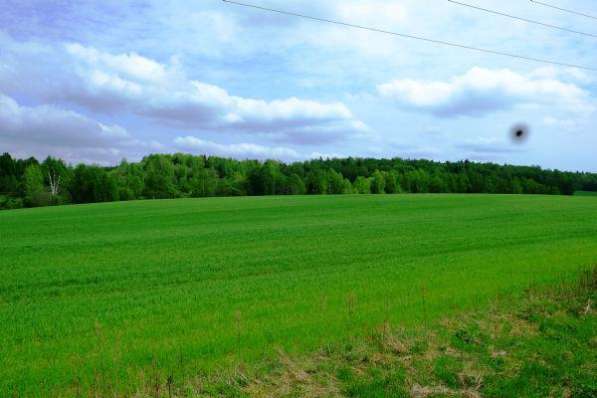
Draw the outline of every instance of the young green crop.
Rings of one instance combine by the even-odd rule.
[[[573,197],[463,195],[251,197],[116,203],[19,210],[0,213],[0,396],[61,396],[96,392],[100,395],[127,395],[147,386],[187,382],[200,372],[215,371],[240,362],[252,364],[275,352],[278,346],[289,352],[305,352],[345,337],[361,335],[385,322],[406,327],[428,322],[450,313],[483,305],[501,294],[521,292],[526,286],[562,280],[580,268],[597,262],[597,202],[593,198]]]

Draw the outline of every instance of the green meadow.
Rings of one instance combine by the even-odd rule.
[[[578,191],[574,193],[576,194],[574,195],[579,196],[590,196],[595,197],[597,196],[597,192],[589,191]]]
[[[141,201],[0,211],[0,397],[105,396],[129,396],[156,384],[182,386],[199,375],[218,373],[240,365],[249,369],[282,350],[292,355],[306,354],[326,345],[365,335],[385,322],[408,329],[427,325],[452,314],[482,309],[501,297],[514,297],[530,286],[546,286],[575,278],[579,270],[597,263],[597,201],[595,197],[470,195],[352,195],[344,196],[256,197]]]

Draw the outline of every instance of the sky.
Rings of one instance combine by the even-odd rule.
[[[150,153],[194,153],[246,159],[276,159],[289,162],[322,157],[394,157],[495,162],[597,172],[597,71],[557,66],[460,49],[261,11],[216,0],[75,0],[0,0],[0,150],[21,157],[57,156],[73,164],[81,162],[112,166],[124,159],[135,161]],[[493,15],[442,0],[244,0],[248,3],[413,35],[597,69],[597,37],[575,34]],[[595,20],[540,6],[524,0],[461,0],[474,5],[595,35],[597,31]],[[591,0],[549,0],[551,4],[597,15],[597,4]],[[509,129],[520,122],[530,126],[529,139],[520,144],[510,140]]]

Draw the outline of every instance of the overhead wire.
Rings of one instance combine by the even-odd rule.
[[[597,20],[597,16],[574,10],[570,9],[564,8],[547,3],[541,1],[533,0],[529,0],[534,4],[542,6],[547,7],[561,11],[581,16],[592,19]]]
[[[330,19],[324,18],[278,9],[271,8],[254,4],[241,2],[233,0],[222,0],[223,2],[235,5],[259,10],[289,16],[342,26],[357,29],[379,33],[436,44],[473,51],[508,57],[523,60],[552,65],[568,67],[591,71],[597,71],[597,68],[571,63],[551,60],[494,50],[447,41],[409,34],[394,32],[382,29]]]
[[[481,7],[466,3],[453,0],[447,0],[448,2],[465,7],[481,11],[488,13],[505,17],[525,22],[531,24],[533,24],[570,33],[592,37],[597,38],[597,34],[594,34],[575,30],[535,20],[525,18],[502,12]]]

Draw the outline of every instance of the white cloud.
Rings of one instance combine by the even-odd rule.
[[[405,156],[457,160],[469,156],[473,144],[479,147],[484,143],[463,141],[479,135],[493,136],[507,140],[508,126],[521,120],[533,127],[533,138],[525,145],[536,148],[523,154],[504,155],[504,160],[570,168],[594,169],[596,111],[591,113],[596,87],[591,73],[565,68],[546,66],[520,60],[440,46],[357,29],[352,29],[234,6],[218,1],[196,2],[123,0],[116,5],[111,2],[46,2],[32,8],[29,1],[0,2],[0,91],[25,104],[50,104],[122,125],[140,138],[168,143],[161,151],[171,151],[175,136],[194,136],[224,145],[251,142],[268,147],[290,147],[300,152],[362,156]],[[262,5],[399,32],[535,57],[591,66],[597,64],[592,39],[522,23],[509,23],[506,19],[455,6],[445,1],[430,3],[417,0],[344,0],[314,1],[294,0],[255,0]],[[443,93],[441,83],[450,87],[475,64],[490,71],[509,70],[531,82],[556,81],[592,94],[564,98],[552,88],[537,95],[499,87],[485,88],[472,84]],[[514,14],[589,32],[595,27],[590,22],[538,8],[518,0],[506,0],[500,7]],[[422,91],[439,93],[432,101],[419,106],[403,94],[383,100],[375,89],[376,85],[396,79],[424,83],[440,83],[440,87]],[[311,115],[308,104],[299,114],[308,114],[303,118],[285,111],[294,96],[326,107],[331,120]],[[347,118],[332,105],[342,100],[353,116]],[[396,103],[402,108],[420,112],[396,112]],[[366,131],[361,120],[366,121],[376,134]],[[576,0],[588,8],[591,0]],[[438,134],[426,134],[431,124]],[[404,148],[394,148],[392,142],[399,142]],[[464,114],[483,117],[451,117]],[[84,157],[91,158],[106,154],[89,154]]]
[[[530,73],[530,77],[542,79],[552,79],[573,81],[582,84],[589,84],[594,82],[595,78],[590,74],[585,71],[575,68],[566,68],[551,66],[538,67]]]
[[[195,80],[190,80],[182,73],[175,70],[164,72],[169,69],[164,66],[158,68],[152,61],[135,55],[131,57],[122,56],[98,55],[110,60],[101,70],[97,70],[98,64],[94,61],[96,57],[88,57],[85,50],[85,56],[78,59],[88,66],[81,69],[79,76],[88,100],[75,97],[70,99],[84,105],[95,105],[98,101],[111,100],[114,107],[126,106],[132,112],[168,123],[181,128],[192,129],[231,130],[256,134],[271,134],[282,140],[302,143],[302,133],[304,129],[319,130],[321,140],[328,140],[330,131],[341,131],[348,134],[363,130],[363,125],[355,119],[350,110],[342,103],[327,103],[291,98],[269,101],[232,95],[220,87]],[[156,70],[156,75],[153,79],[150,70]],[[79,45],[77,55],[83,51]],[[93,54],[99,53],[94,50],[89,50]]]
[[[135,147],[147,147],[145,144],[135,139],[123,128],[117,125],[105,125],[75,112],[60,109],[53,106],[22,106],[13,99],[5,95],[0,94],[0,141],[6,149],[22,156],[36,156],[43,157],[51,154],[73,162],[84,161],[103,163],[113,162],[124,156],[123,150]]]
[[[270,159],[290,162],[308,159],[316,159],[320,158],[329,159],[346,157],[337,153],[322,153],[317,151],[309,153],[301,153],[292,148],[277,146],[268,146],[250,143],[243,143],[223,144],[201,139],[194,136],[177,137],[174,141],[175,147],[181,150],[188,151],[199,154],[213,155],[227,157],[232,157],[238,159],[252,159],[265,160]]]
[[[378,86],[377,90],[382,97],[390,99],[402,106],[431,113],[439,117],[472,116],[482,116],[492,112],[513,108],[519,106],[534,106],[544,104],[556,105],[572,111],[591,112],[595,110],[595,106],[588,92],[575,84],[556,79],[552,72],[544,69],[525,76],[507,69],[489,69],[474,67],[463,75],[454,77],[446,81],[399,79]]]
[[[67,53],[97,68],[110,70],[126,79],[142,82],[154,82],[164,80],[167,74],[166,67],[159,63],[134,53],[114,55],[96,50],[98,49],[87,47],[75,43],[65,45]]]
[[[57,45],[53,50],[54,54],[42,68],[32,66],[42,54],[46,55],[51,52],[43,46],[32,47],[28,44],[20,44],[0,36],[0,44],[9,41],[7,61],[0,70],[0,90],[18,95],[29,94],[48,102],[78,105],[91,111],[119,115],[134,114],[181,129],[266,135],[279,141],[290,142],[297,144],[310,144],[335,141],[368,131],[364,123],[356,119],[347,106],[339,102],[322,102],[291,97],[282,99],[266,100],[233,95],[221,87],[188,77],[175,60],[166,65],[133,52],[124,54],[112,54],[78,44]],[[47,84],[31,86],[26,82],[39,81],[48,80]]]
[[[228,144],[221,144],[191,136],[177,137],[174,142],[177,147],[181,149],[203,154],[214,155],[226,157],[231,157],[239,159],[262,159],[291,160],[296,160],[300,158],[299,153],[292,149],[283,147],[269,147],[250,143]]]

